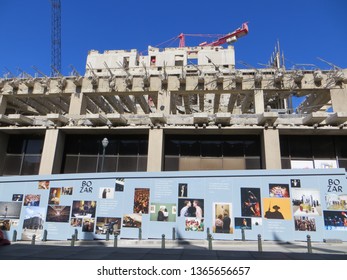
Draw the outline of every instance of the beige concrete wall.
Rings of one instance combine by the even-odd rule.
[[[1,95],[0,96],[0,114],[5,114],[7,105],[7,98],[5,96]]]
[[[258,114],[264,113],[264,97],[263,90],[259,89],[255,89],[257,90],[254,90],[254,95],[255,113]]]
[[[72,115],[76,115],[85,114],[86,112],[86,101],[84,96],[83,93],[76,93],[71,95],[71,99],[69,109],[69,114]]]
[[[163,161],[163,157],[164,137],[163,129],[151,129],[149,132],[148,156],[147,165],[147,171],[152,172],[157,172],[162,170]]]
[[[280,144],[279,133],[278,129],[265,129],[263,130],[262,141],[262,148],[263,168],[266,169],[281,169],[281,157]]]
[[[331,89],[330,92],[333,110],[335,112],[346,112],[347,104],[347,88],[344,88],[340,89]]]
[[[60,173],[63,155],[65,137],[64,133],[57,129],[47,129],[46,132],[41,159],[40,167],[39,171],[39,175],[54,174]]]

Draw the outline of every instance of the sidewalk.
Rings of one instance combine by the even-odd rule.
[[[61,259],[76,260],[156,260],[223,260],[227,259],[244,260],[347,260],[347,242],[337,243],[312,242],[312,253],[308,253],[307,242],[285,242],[263,241],[261,245],[261,252],[259,250],[257,241],[222,241],[214,240],[212,243],[212,250],[209,250],[209,244],[207,240],[166,240],[165,245],[165,249],[162,248],[162,240],[133,240],[121,239],[117,241],[117,247],[114,247],[114,240],[75,241],[74,246],[71,246],[71,241],[38,241],[33,245],[27,241],[12,242],[12,245],[0,247],[0,260],[57,260]]]

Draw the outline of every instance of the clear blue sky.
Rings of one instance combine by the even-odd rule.
[[[203,0],[190,0],[160,1],[156,0],[138,1],[94,0],[62,0],[62,71],[65,76],[71,72],[70,64],[74,65],[80,73],[84,75],[86,58],[89,50],[131,49],[146,50],[149,45],[155,46],[181,33],[224,34],[232,31],[241,26],[243,22],[249,21],[249,34],[235,43],[236,61],[244,61],[255,67],[262,67],[259,63],[266,64],[278,39],[285,54],[287,68],[292,68],[292,63],[313,64],[322,69],[330,69],[329,65],[319,61],[318,56],[343,68],[347,68],[347,0],[324,0],[285,0],[281,1],[267,0],[234,1],[230,0],[211,1]],[[0,0],[0,77],[6,72],[5,67],[18,75],[17,66],[30,74],[34,74],[33,65],[49,75],[51,59],[51,7],[50,0]],[[196,45],[205,40],[205,38],[186,38],[186,45]],[[237,64],[237,68],[244,68],[242,64]]]

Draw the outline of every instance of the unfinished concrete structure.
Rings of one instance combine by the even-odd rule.
[[[318,167],[318,161],[322,160],[336,167],[347,167],[347,151],[345,147],[347,131],[344,127],[347,120],[347,69],[313,70],[296,69],[288,70],[282,67],[236,69],[234,47],[205,46],[160,49],[149,47],[147,55],[140,55],[137,50],[113,50],[102,53],[91,50],[87,58],[86,71],[83,76],[74,71],[74,76],[34,77],[24,73],[22,77],[0,78],[0,154],[3,159],[0,164],[0,175],[49,174],[90,172],[191,170],[274,169],[295,168],[301,162],[308,167]],[[296,111],[292,107],[292,98],[304,98]],[[101,140],[105,138],[109,139],[109,145],[103,148]]]

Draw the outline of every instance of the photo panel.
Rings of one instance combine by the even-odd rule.
[[[10,231],[11,227],[11,220],[7,219],[2,220],[1,218],[0,221],[0,230],[5,231]]]
[[[64,206],[48,205],[47,211],[46,222],[55,222],[68,223],[69,221],[71,206]]]
[[[263,217],[267,219],[292,220],[292,216],[290,199],[288,198],[264,198],[263,201],[264,212]]]
[[[295,216],[294,219],[295,227],[295,231],[310,231],[315,232],[316,230],[316,219],[315,217],[301,216]]]
[[[0,219],[19,219],[22,207],[22,203],[20,202],[12,202],[14,201],[8,202],[0,201]]]
[[[38,183],[38,189],[41,189],[48,190],[50,185],[50,181],[44,180],[40,181]]]
[[[114,235],[117,234],[119,235],[121,230],[121,218],[119,217],[97,217],[96,223],[95,234],[106,235],[108,231],[109,233]]]
[[[118,192],[123,192],[124,190],[124,180],[125,182],[124,178],[116,178],[115,187],[115,191]]]
[[[174,203],[151,203],[150,206],[150,221],[167,222],[176,222],[176,204]]]
[[[347,213],[344,211],[323,211],[324,221],[324,225],[326,230],[347,231]]]
[[[25,194],[24,201],[24,206],[39,206],[40,204],[40,197],[42,197],[38,194],[27,194],[26,196]]]
[[[92,218],[86,217],[82,219],[82,232],[94,232],[95,220],[95,218]]]
[[[188,195],[188,184],[186,183],[179,183],[178,186],[178,197],[187,197]]]
[[[70,225],[73,227],[82,227],[82,218],[71,218],[70,221]]]
[[[299,189],[292,189],[292,195],[293,215],[296,216],[322,216],[322,210],[320,198],[320,191],[316,189],[305,189],[301,188]]]
[[[301,188],[301,180],[299,179],[291,179],[290,184],[291,182],[291,188]]]
[[[239,229],[250,230],[252,229],[252,222],[251,218],[237,217],[235,217],[235,229]]]
[[[123,221],[122,225],[123,227],[136,228],[141,228],[142,224],[142,214],[136,213],[132,213],[134,214],[125,214],[123,217]]]
[[[93,218],[95,217],[96,207],[97,204],[96,201],[87,201],[82,200],[78,201],[73,201],[72,208],[72,212],[71,217],[80,218]]]
[[[325,198],[326,206],[328,210],[347,210],[347,194],[328,193],[328,194],[325,195]]]
[[[13,194],[12,199],[12,201],[19,202],[23,201],[23,196],[24,198],[23,194]]]
[[[134,199],[134,205],[133,210],[134,208],[134,213],[144,214],[148,214],[149,210],[150,188],[135,188]]]
[[[61,194],[64,195],[72,195],[73,193],[73,187],[62,187],[62,189]]]
[[[260,188],[241,188],[241,215],[244,216],[257,217],[261,217],[261,203]]]
[[[213,224],[212,229],[213,233],[222,233],[229,234],[233,233],[233,225],[231,217],[232,217],[232,211],[231,213],[232,207],[232,203],[227,203],[219,202],[217,203],[213,203]]]
[[[49,192],[49,196],[48,203],[49,204],[59,205],[60,204],[61,188],[51,188]]]
[[[194,218],[185,218],[185,231],[195,231],[203,232],[204,230],[204,219],[196,218],[192,217]]]
[[[23,223],[23,229],[21,239],[24,240],[32,240],[33,235],[37,236],[36,237],[35,240],[41,240],[43,236],[43,228],[45,221],[46,213],[47,209],[43,207],[31,206],[29,206],[25,208],[25,214],[24,212],[25,217]]]
[[[288,184],[269,184],[269,197],[280,198],[288,198],[290,197],[289,186]]]
[[[178,199],[178,216],[185,217],[195,217],[199,219],[203,218],[204,216],[204,199],[184,198],[180,198],[182,199]]]
[[[113,188],[105,187],[101,187],[99,190],[99,198],[106,199],[114,199],[114,190]]]

